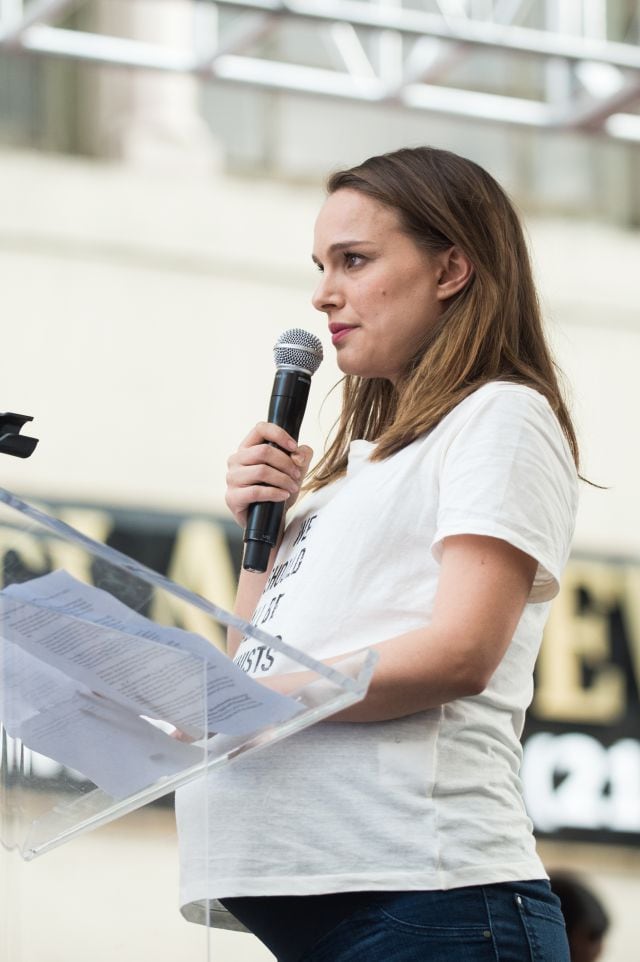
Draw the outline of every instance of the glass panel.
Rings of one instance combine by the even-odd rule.
[[[110,889],[110,900],[123,893],[122,880],[140,869],[139,845],[143,826],[158,825],[175,848],[172,807],[159,803],[177,787],[309,725],[364,697],[375,659],[365,650],[329,668],[115,551],[94,541],[0,488],[0,843],[0,902],[10,924],[0,927],[0,957],[16,962],[75,962],[71,944],[91,918],[91,932],[103,931],[104,958],[142,956],[118,949],[123,909],[113,904],[111,925],[101,886],[105,838],[109,838],[109,855],[120,849],[122,871]],[[229,624],[288,655],[299,668],[278,691],[252,680],[212,643]],[[176,605],[196,608],[202,631],[195,633],[167,624]],[[33,921],[47,918],[47,950],[42,942],[44,928]],[[187,939],[200,939],[207,958],[203,930]],[[95,838],[80,838],[102,826]],[[50,882],[53,865],[60,884]]]

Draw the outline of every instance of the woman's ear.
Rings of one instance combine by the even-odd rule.
[[[473,275],[474,268],[470,260],[460,248],[455,245],[438,254],[439,267],[437,297],[441,300],[445,300],[456,294],[465,287]]]

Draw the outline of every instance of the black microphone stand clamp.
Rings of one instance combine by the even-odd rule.
[[[32,437],[20,435],[20,430],[26,422],[34,420],[31,416],[17,414],[10,412],[0,413],[0,452],[22,458],[30,457],[38,443],[38,439]]]

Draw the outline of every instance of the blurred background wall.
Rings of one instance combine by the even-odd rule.
[[[315,278],[310,256],[313,223],[328,171],[399,146],[425,143],[459,152],[483,164],[508,190],[525,218],[549,333],[566,380],[583,450],[583,474],[607,490],[583,485],[570,584],[549,628],[530,725],[531,754],[525,757],[525,786],[547,864],[580,870],[603,896],[614,918],[605,960],[629,960],[635,951],[633,907],[640,896],[640,508],[640,459],[634,426],[640,400],[640,151],[640,8],[636,0],[494,0],[278,4],[188,0],[0,0],[0,299],[4,332],[1,409],[31,414],[40,444],[31,461],[2,461],[1,485],[46,503],[97,537],[106,538],[114,525],[163,524],[182,534],[192,517],[210,525],[184,544],[172,575],[228,607],[232,602],[235,541],[222,519],[225,459],[265,410],[273,373],[270,347],[286,327],[304,326],[324,339],[327,358],[315,377],[303,434],[318,453],[337,412],[337,394],[326,396],[339,377],[322,319],[309,304]],[[152,920],[161,878],[175,882],[170,813],[139,815],[118,856],[106,829],[94,834],[86,861],[117,887],[122,866],[165,853],[164,870],[151,869],[136,883]],[[149,958],[201,958],[202,943],[175,913],[163,884],[161,923],[153,933],[114,906],[108,926],[90,898],[106,944],[121,923],[117,954],[123,962],[140,958],[139,938]],[[72,962],[73,925],[41,944],[25,923],[21,962]],[[46,858],[37,867],[6,863],[5,878],[28,898],[30,885],[48,885]],[[224,958],[268,958],[249,936],[231,935],[216,950]],[[222,573],[203,576],[205,553],[214,546]],[[622,775],[612,766],[610,749],[624,742]],[[587,739],[563,754],[567,734]],[[222,554],[214,532],[225,531]]]

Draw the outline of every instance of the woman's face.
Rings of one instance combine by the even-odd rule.
[[[448,253],[430,255],[421,249],[402,231],[396,212],[356,190],[340,189],[329,196],[319,214],[315,229],[313,259],[323,275],[311,301],[316,309],[326,314],[340,369],[346,374],[397,380],[416,351],[416,347],[441,314],[447,293],[442,285]]]

